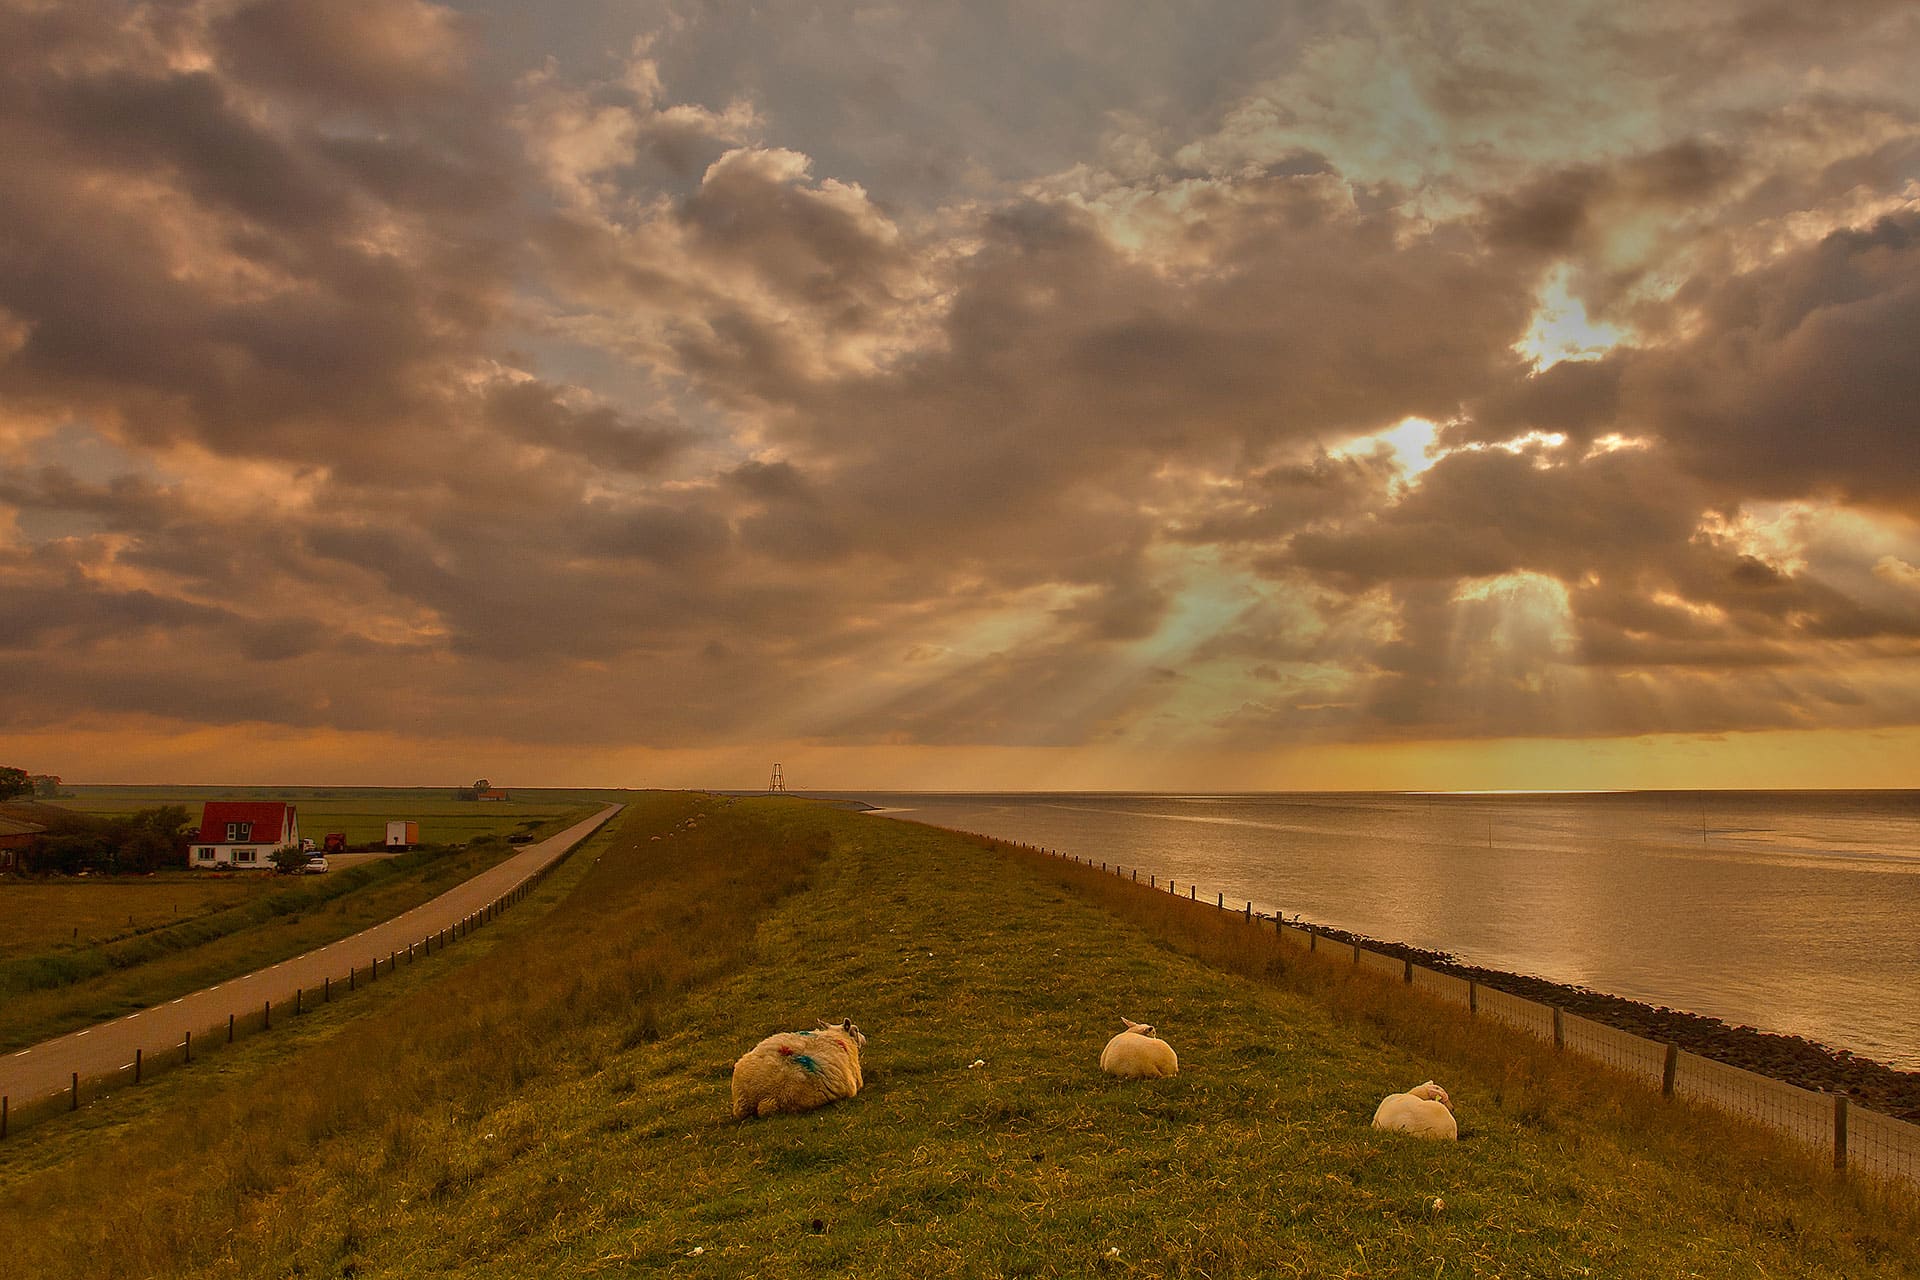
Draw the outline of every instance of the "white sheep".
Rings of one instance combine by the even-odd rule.
[[[781,1112],[804,1112],[856,1094],[863,1083],[859,1054],[867,1039],[849,1018],[836,1026],[822,1021],[815,1030],[777,1033],[764,1039],[737,1060],[732,1072],[732,1111],[734,1118],[762,1117]]]
[[[1445,1140],[1457,1140],[1458,1131],[1449,1096],[1445,1090],[1430,1080],[1406,1092],[1389,1095],[1380,1103],[1373,1120],[1373,1128],[1402,1132],[1421,1137]]]
[[[1127,1029],[1111,1038],[1102,1052],[1100,1063],[1102,1071],[1126,1078],[1154,1078],[1175,1076],[1178,1072],[1177,1055],[1167,1042],[1157,1037],[1154,1026],[1136,1023],[1122,1016]]]

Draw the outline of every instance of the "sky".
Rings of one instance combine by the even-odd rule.
[[[794,788],[1217,790],[1920,785],[1920,63],[1920,10],[1908,3],[1029,3],[298,0],[0,0],[0,763],[79,781],[761,787],[777,761]]]

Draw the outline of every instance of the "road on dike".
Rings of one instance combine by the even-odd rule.
[[[318,1001],[324,982],[347,983],[350,969],[364,971],[377,959],[384,965],[392,955],[454,926],[540,873],[612,818],[623,806],[616,803],[391,920],[299,956],[157,1006],[56,1038],[0,1057],[0,1091],[17,1105],[69,1090],[75,1071],[83,1082],[124,1071],[130,1083],[137,1049],[150,1053],[178,1048],[189,1032],[197,1038],[218,1028],[223,1036],[229,1016],[260,1012],[270,1001],[277,1014],[283,1005],[290,1015],[297,990]]]

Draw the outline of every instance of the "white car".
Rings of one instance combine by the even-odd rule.
[[[327,858],[323,854],[313,853],[308,856],[303,868],[303,874],[322,874],[328,872],[330,868]]]

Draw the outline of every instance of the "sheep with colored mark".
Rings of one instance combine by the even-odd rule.
[[[1132,1079],[1171,1077],[1178,1073],[1177,1055],[1167,1042],[1157,1037],[1155,1026],[1136,1023],[1122,1016],[1126,1029],[1112,1038],[1104,1048],[1100,1061],[1101,1069],[1110,1074]]]
[[[804,1112],[837,1100],[855,1096],[863,1083],[859,1054],[867,1039],[849,1018],[836,1026],[823,1022],[810,1031],[776,1033],[760,1042],[736,1061],[732,1075],[732,1111],[734,1118],[763,1117],[782,1112]]]
[[[1389,1095],[1378,1105],[1372,1127],[1384,1130],[1402,1132],[1421,1137],[1442,1140],[1457,1140],[1458,1131],[1449,1096],[1445,1090],[1430,1080],[1406,1092]]]

